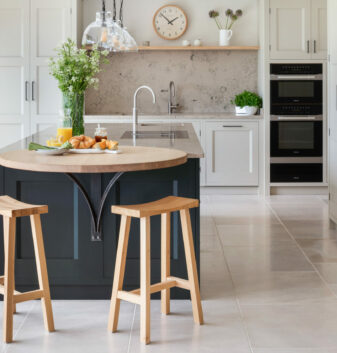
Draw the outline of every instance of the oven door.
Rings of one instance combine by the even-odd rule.
[[[271,121],[271,157],[286,157],[290,156],[297,157],[303,156],[304,157],[320,157],[323,155],[322,132],[322,121],[304,121],[288,120],[286,121]]]
[[[321,79],[307,78],[309,79],[291,79],[291,76],[286,76],[282,79],[276,79],[283,76],[272,75],[271,86],[271,105],[288,104],[307,104],[311,105],[320,104],[321,106],[323,99],[323,84]],[[314,75],[311,77],[315,77]]]

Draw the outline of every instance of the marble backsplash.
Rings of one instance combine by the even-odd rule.
[[[257,91],[257,52],[233,51],[217,51],[198,52],[186,51],[182,52],[172,51],[164,51],[162,52],[150,52],[119,54],[114,54],[109,57],[110,64],[103,64],[103,70],[99,75],[100,83],[98,91],[91,89],[87,91],[85,104],[86,114],[93,115],[132,114],[133,100],[133,94],[136,88],[141,85],[149,85],[155,91],[157,98],[157,103],[153,106],[151,93],[144,91],[139,93],[138,105],[140,114],[156,114],[167,113],[168,107],[168,89],[170,81],[174,81],[176,86],[176,93],[175,102],[179,104],[179,113],[210,113],[231,112],[235,110],[230,102],[236,94],[244,90]]]

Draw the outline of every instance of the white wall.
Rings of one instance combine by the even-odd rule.
[[[151,41],[151,45],[180,45],[182,39],[188,39],[192,40],[198,38],[202,39],[205,44],[217,44],[218,36],[218,31],[213,19],[209,19],[208,12],[213,9],[221,11],[222,16],[228,7],[234,10],[241,8],[244,14],[233,27],[234,34],[231,43],[234,45],[258,45],[258,0],[185,0],[173,1],[151,0],[124,0],[124,24],[132,34],[140,45],[143,41],[147,40]],[[177,41],[165,41],[157,36],[152,26],[152,20],[154,14],[158,8],[169,3],[173,3],[182,7],[187,14],[189,21],[189,28],[183,37]],[[95,13],[101,9],[101,0],[83,0],[83,25],[86,26],[95,19]],[[112,10],[112,0],[106,0],[108,10]]]

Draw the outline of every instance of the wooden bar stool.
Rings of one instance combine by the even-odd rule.
[[[203,315],[200,297],[198,276],[194,248],[193,237],[189,209],[198,207],[199,200],[170,196],[160,200],[144,204],[124,206],[112,206],[112,213],[118,214],[122,215],[116,260],[108,327],[109,331],[116,332],[118,323],[120,304],[120,299],[140,305],[140,338],[141,342],[150,343],[150,297],[152,293],[161,291],[161,310],[164,315],[170,313],[170,288],[177,287],[189,290],[191,295],[193,314],[195,323],[203,324]],[[124,276],[131,217],[140,218],[140,289],[129,292],[122,290]],[[180,211],[183,237],[188,275],[188,280],[170,276],[170,213],[175,211]],[[150,280],[150,217],[155,215],[161,215],[161,282],[151,285]]]
[[[8,343],[12,342],[13,336],[13,312],[17,303],[41,298],[45,325],[46,329],[50,332],[54,331],[54,325],[49,286],[45,254],[41,224],[40,214],[48,213],[48,206],[40,206],[27,204],[16,200],[7,196],[0,196],[0,213],[3,217],[4,233],[5,275],[0,277],[0,293],[4,295],[3,339]],[[39,285],[39,289],[32,291],[22,293],[15,290],[14,276],[15,254],[16,218],[26,216],[30,216],[37,270]]]

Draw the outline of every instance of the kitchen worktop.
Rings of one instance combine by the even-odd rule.
[[[235,113],[181,113],[183,114],[175,113],[169,116],[166,112],[165,114],[147,115],[139,115],[139,121],[158,120],[206,120],[210,119],[215,120],[259,120],[263,119],[263,114],[250,116],[236,116]],[[132,115],[86,115],[85,118],[87,122],[96,121],[110,121],[117,120],[115,121],[126,120],[132,120]]]
[[[159,147],[180,150],[186,152],[188,158],[204,158],[204,153],[192,124],[186,123],[162,124],[140,124],[138,126],[138,132],[148,132],[155,131],[159,132],[176,131],[187,131],[187,138],[171,138],[167,137],[143,138],[145,137],[136,138],[136,146],[155,147]],[[26,149],[31,141],[46,145],[46,141],[52,136],[56,135],[56,128],[49,128],[38,133],[21,140],[0,150],[0,154],[3,152]],[[118,141],[121,146],[129,146],[133,145],[133,138],[122,138],[125,132],[132,131],[132,124],[126,123],[105,123],[103,127],[106,127],[108,132],[108,138],[114,140]],[[97,125],[95,124],[85,124],[85,131],[86,135],[93,136]]]

